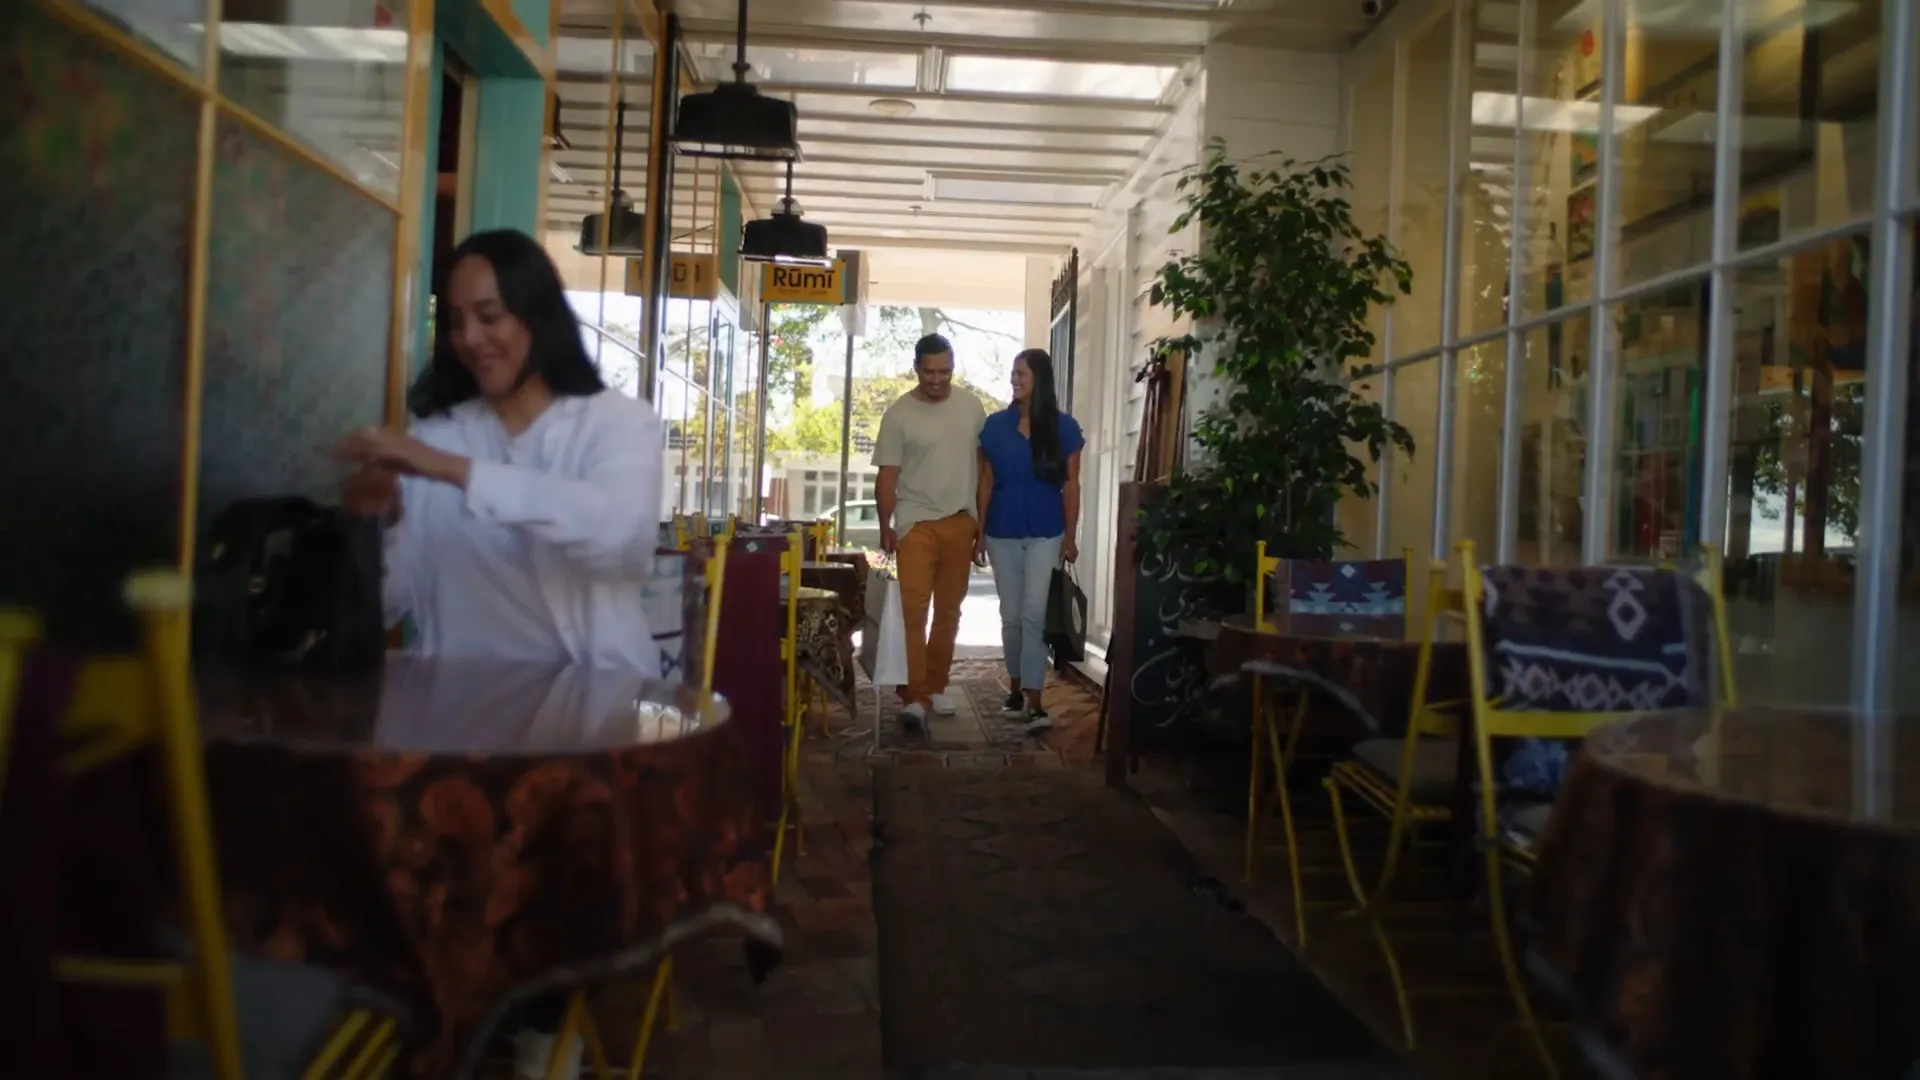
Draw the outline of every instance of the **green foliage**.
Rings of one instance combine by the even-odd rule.
[[[1177,552],[1190,574],[1237,584],[1251,579],[1257,541],[1281,558],[1329,558],[1346,542],[1336,523],[1335,505],[1348,492],[1371,498],[1376,492],[1371,466],[1391,443],[1411,453],[1411,434],[1345,385],[1348,365],[1368,359],[1375,341],[1367,325],[1369,309],[1411,289],[1411,270],[1382,237],[1367,237],[1356,225],[1343,191],[1352,185],[1346,164],[1329,160],[1302,163],[1283,158],[1272,168],[1247,168],[1227,159],[1223,142],[1214,140],[1204,162],[1185,171],[1177,185],[1185,204],[1171,231],[1198,225],[1204,238],[1199,252],[1179,255],[1162,266],[1150,290],[1151,302],[1191,321],[1195,332],[1154,342],[1154,347],[1211,359],[1221,395],[1195,422],[1191,438],[1201,452],[1194,468],[1176,472],[1164,497],[1142,513],[1142,544],[1156,552]]]
[[[840,372],[843,357],[816,358],[812,346],[813,335],[838,309],[823,305],[781,304],[771,309],[768,378],[769,400],[790,400],[780,426],[768,428],[766,445],[769,452],[799,452],[829,456],[839,454],[843,405],[837,400],[813,402],[813,381],[817,374]],[[868,356],[899,357],[898,375],[858,376],[853,381],[852,435],[856,440],[877,438],[879,423],[886,408],[917,384],[909,372],[913,347],[926,325],[956,326],[941,309],[885,305],[878,308],[862,347]],[[974,394],[990,412],[1005,405],[978,387],[957,379],[955,390]],[[856,448],[855,459],[864,455]]]
[[[771,306],[767,330],[771,335],[767,368],[767,390],[770,401],[792,396],[796,399],[810,395],[814,355],[809,341],[816,329],[835,313],[836,309],[827,305],[779,304]]]

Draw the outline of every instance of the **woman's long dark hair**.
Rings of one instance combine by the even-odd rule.
[[[1029,367],[1032,380],[1027,412],[1029,431],[1029,440],[1035,476],[1056,487],[1063,486],[1067,475],[1067,463],[1061,451],[1060,428],[1060,412],[1056,389],[1053,365],[1049,354],[1043,349],[1034,348],[1022,351],[1015,358],[1016,365],[1023,362]]]
[[[560,274],[551,259],[535,239],[513,229],[476,232],[456,247],[446,262],[435,292],[440,299],[432,361],[409,390],[408,404],[415,417],[427,418],[480,395],[476,381],[454,353],[445,299],[447,278],[466,257],[483,258],[494,270],[500,296],[507,310],[529,328],[531,347],[519,383],[538,373],[556,396],[586,396],[605,390],[605,384],[582,339],[581,327],[566,298]]]

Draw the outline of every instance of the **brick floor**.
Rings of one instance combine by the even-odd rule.
[[[998,662],[964,661],[956,665],[958,713],[915,733],[900,730],[893,696],[884,701],[880,750],[871,749],[872,689],[862,686],[858,719],[829,716],[832,737],[811,732],[803,748],[803,813],[808,853],[792,863],[778,889],[788,944],[784,960],[760,987],[750,984],[738,938],[720,937],[686,946],[675,959],[681,1026],[657,1034],[645,1075],[670,1080],[863,1080],[883,1077],[879,1021],[878,938],[871,903],[871,766],[881,763],[931,768],[1001,764],[1012,768],[1064,768],[1090,765],[1099,691],[1082,683],[1050,685],[1046,703],[1057,724],[1053,732],[1036,739],[998,715]],[[1540,1075],[1512,1025],[1511,1006],[1500,989],[1483,920],[1477,913],[1457,913],[1443,920],[1411,915],[1390,925],[1415,985],[1440,981],[1464,985],[1472,992],[1452,1000],[1419,999],[1415,1007],[1423,1046],[1413,1059],[1422,1075],[1448,1080]],[[1259,885],[1240,884],[1241,823],[1196,804],[1181,772],[1149,763],[1135,784],[1220,888],[1296,949],[1283,859],[1270,857]],[[1334,903],[1313,912],[1307,963],[1391,1045],[1399,1045],[1399,1023],[1378,953],[1362,926],[1341,919],[1338,901],[1349,899],[1342,874],[1312,874],[1308,895]],[[595,1005],[612,1057],[623,1060],[644,1001],[644,986],[628,985],[603,990]],[[1121,1077],[1226,1078],[1232,1074],[1172,1070],[1034,1072],[1015,1070],[958,1071],[944,1076],[1000,1080]],[[1324,834],[1308,828],[1313,865],[1338,866]]]
[[[898,701],[889,693],[883,702],[882,741],[876,753],[871,736],[873,688],[862,685],[857,719],[836,711],[825,718],[831,737],[813,729],[803,746],[801,803],[806,830],[806,854],[790,863],[778,890],[787,948],[782,962],[761,986],[751,985],[738,939],[723,936],[687,946],[676,957],[676,983],[681,1023],[677,1030],[656,1033],[645,1075],[670,1080],[757,1080],[761,1078],[860,1080],[882,1076],[877,962],[878,938],[871,903],[871,772],[872,766],[1060,768],[1065,764],[1044,737],[1034,738],[999,713],[999,661],[963,660],[955,665],[955,717],[933,719],[924,732],[903,731],[897,721]],[[615,1059],[626,1059],[645,1000],[645,985],[625,984],[603,990],[596,1000],[596,1015]],[[1098,709],[1098,690],[1079,682],[1050,686],[1045,701],[1059,732],[1090,724]]]
[[[1345,915],[1355,901],[1343,870],[1329,812],[1317,789],[1294,792],[1294,805],[1301,850],[1309,945],[1303,953],[1296,935],[1292,891],[1277,822],[1262,835],[1269,842],[1252,885],[1244,883],[1244,822],[1195,797],[1190,766],[1148,759],[1132,781],[1221,890],[1280,936],[1348,1007],[1367,1021],[1391,1047],[1404,1045],[1400,1016],[1382,954],[1365,924]],[[1499,1080],[1544,1075],[1523,1034],[1503,981],[1484,909],[1435,900],[1446,895],[1444,866],[1426,865],[1439,871],[1424,878],[1404,874],[1385,923],[1410,989],[1418,1049],[1409,1056],[1422,1076],[1441,1080]],[[1362,868],[1377,868],[1386,828],[1364,811],[1351,817]],[[1557,1048],[1562,1078],[1588,1076],[1577,1052],[1563,1040]]]

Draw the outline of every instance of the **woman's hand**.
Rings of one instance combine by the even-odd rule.
[[[986,540],[983,534],[976,537],[972,562],[975,567],[984,568],[988,567],[988,552]]]
[[[470,469],[469,459],[438,450],[398,429],[369,427],[352,432],[341,441],[336,451],[339,456],[367,467],[384,469],[398,474],[418,476],[465,487]]]
[[[1063,538],[1061,549],[1061,556],[1065,564],[1072,564],[1077,560],[1078,552],[1077,544],[1073,535],[1069,534]]]
[[[347,511],[358,516],[383,518],[390,522],[398,520],[402,509],[398,474],[391,469],[379,466],[367,466],[355,471],[342,482],[341,491],[342,504]]]

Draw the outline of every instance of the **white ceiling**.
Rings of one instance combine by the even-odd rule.
[[[750,79],[764,91],[791,99],[798,109],[804,159],[794,168],[794,194],[808,220],[825,224],[835,247],[912,247],[1010,254],[1061,254],[1087,231],[1098,208],[1134,170],[1172,115],[1173,103],[1199,71],[1201,52],[1211,39],[1283,43],[1292,48],[1344,50],[1367,26],[1354,0],[758,0],[748,15]],[[563,127],[573,146],[554,157],[567,182],[550,182],[550,228],[576,231],[580,217],[597,209],[605,186],[607,74],[611,66],[608,0],[565,0],[559,49]],[[737,0],[676,0],[684,42],[683,66],[703,89],[732,77]],[[628,47],[622,75],[629,110],[621,186],[640,200],[644,185],[651,58],[643,41]],[[765,162],[732,162],[756,214],[765,214],[781,196],[785,167]],[[676,159],[675,224],[690,229],[691,162]]]

